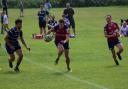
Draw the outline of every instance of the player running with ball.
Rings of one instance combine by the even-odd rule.
[[[69,29],[65,24],[64,20],[62,19],[60,19],[59,22],[60,23],[47,32],[47,34],[51,34],[49,33],[54,32],[55,34],[55,44],[58,50],[58,56],[56,60],[55,59],[55,64],[58,64],[60,58],[64,51],[64,53],[65,57],[67,66],[67,70],[71,72],[70,64],[69,49]]]
[[[112,22],[112,18],[111,15],[107,15],[106,19],[107,23],[105,27],[104,28],[104,32],[106,39],[107,37],[108,46],[112,53],[113,58],[116,64],[116,65],[120,65],[119,64],[117,60],[116,55],[117,55],[120,60],[122,59],[121,54],[123,51],[123,46],[119,39],[117,38],[120,36],[119,32],[119,28],[117,24],[117,23]],[[119,50],[116,54],[114,47],[116,46]]]

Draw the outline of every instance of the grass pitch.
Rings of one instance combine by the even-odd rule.
[[[127,14],[128,8],[126,7],[100,7],[96,8],[95,7],[91,8],[75,8],[75,16],[76,24],[77,38],[75,39],[71,39],[70,42],[70,47],[71,65],[73,72],[71,73],[67,73],[66,70],[65,60],[63,56],[60,61],[58,66],[54,66],[54,61],[57,55],[57,50],[54,44],[54,42],[46,43],[44,41],[40,40],[32,40],[32,34],[35,33],[39,33],[38,23],[37,16],[37,9],[26,9],[25,12],[25,16],[23,19],[23,28],[24,36],[27,42],[30,46],[32,50],[29,53],[23,46],[24,59],[21,65],[21,72],[19,73],[15,73],[12,68],[11,70],[8,66],[8,62],[7,61],[8,57],[4,47],[3,35],[0,35],[0,43],[2,43],[2,47],[0,49],[0,89],[127,89],[128,87],[128,77],[127,79],[128,71],[128,58],[127,54],[128,52],[127,47],[128,49],[127,42],[128,44],[127,38],[121,38],[121,40],[124,45],[123,59],[124,60],[120,61],[120,66],[115,66],[115,64],[108,49],[106,40],[104,37],[103,32],[103,28],[106,22],[105,21],[105,17],[107,14],[111,14],[113,16],[113,20],[120,24],[120,19],[123,18],[128,18],[128,12]],[[9,26],[12,27],[14,26],[14,20],[19,17],[19,10],[17,9],[10,9],[9,12]],[[63,9],[52,9],[51,13],[55,15],[56,19],[60,19],[62,12]]]

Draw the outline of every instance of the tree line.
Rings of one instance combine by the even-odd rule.
[[[71,3],[71,6],[76,7],[83,7],[98,6],[108,6],[119,5],[123,5],[121,6],[126,5],[128,5],[128,0],[50,0],[52,5],[52,7],[64,7],[67,2]],[[22,0],[24,4],[24,7],[27,8],[34,8],[39,7],[39,5],[44,3],[46,0]],[[19,1],[21,0],[8,0],[9,2],[8,3],[8,7],[12,8],[16,8],[19,7]]]

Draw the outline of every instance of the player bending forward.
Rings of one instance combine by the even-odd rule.
[[[71,72],[70,64],[69,49],[69,30],[67,26],[66,27],[65,23],[63,19],[60,19],[59,22],[60,23],[46,33],[49,34],[52,32],[55,32],[55,44],[58,50],[58,56],[56,60],[55,59],[55,64],[58,64],[60,58],[64,51],[65,59],[66,57],[67,70]]]
[[[119,39],[117,38],[120,36],[119,33],[119,28],[117,24],[117,23],[112,22],[112,18],[111,15],[107,15],[106,19],[107,23],[104,29],[104,33],[106,38],[107,38],[108,46],[112,53],[114,61],[115,61],[116,65],[120,65],[119,64],[117,60],[116,55],[117,55],[120,60],[122,59],[121,54],[123,51],[123,46]],[[116,46],[119,50],[116,54],[114,47]]]
[[[14,69],[16,72],[19,72],[19,65],[20,65],[23,58],[23,55],[21,47],[18,41],[18,39],[19,37],[22,43],[27,49],[28,50],[30,51],[30,49],[25,42],[24,37],[23,39],[23,34],[21,29],[22,27],[22,20],[21,19],[17,19],[15,22],[15,27],[12,28],[8,31],[6,36],[5,39],[6,44],[4,45],[6,45],[6,49],[9,55],[9,61],[8,59],[10,68],[13,68],[13,64],[11,63],[15,60],[15,56],[14,53],[15,51],[18,57],[17,63]]]

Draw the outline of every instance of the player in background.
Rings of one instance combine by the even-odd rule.
[[[107,23],[104,28],[104,34],[107,39],[109,49],[110,49],[114,60],[117,66],[118,64],[119,66],[119,63],[116,57],[116,54],[120,60],[122,59],[121,54],[123,51],[123,46],[119,39],[117,38],[120,36],[119,32],[119,28],[117,24],[118,23],[112,22],[112,18],[111,15],[107,15],[106,18]],[[115,49],[114,48],[115,46],[120,50],[116,53]]]
[[[65,15],[62,15],[62,19],[64,20],[66,26],[70,28],[70,22],[66,17]]]
[[[126,21],[123,21],[123,22],[122,26],[120,30],[121,36],[126,37],[128,37],[128,26]]]
[[[58,24],[56,20],[55,21],[55,16],[50,16],[48,23],[48,30],[49,30]]]
[[[76,36],[75,25],[74,14],[75,14],[74,10],[70,5],[70,3],[68,3],[67,2],[66,7],[63,12],[63,13],[69,20],[71,26],[73,30],[74,35]]]
[[[1,34],[4,34],[3,23],[3,17],[4,15],[2,11],[1,14]]]
[[[5,31],[9,30],[8,23],[9,25],[8,16],[6,14],[5,10],[3,13],[3,30]]]
[[[3,13],[5,10],[7,17],[8,15],[8,0],[0,0],[3,2],[1,2],[3,10]]]
[[[24,7],[23,2],[24,1],[20,0],[19,5],[20,13],[20,17],[23,17],[24,15]]]
[[[43,5],[40,5],[40,9],[41,9],[38,13],[39,24],[40,32],[41,35],[45,35],[46,33],[46,21],[47,23],[49,13],[48,12],[44,10]]]
[[[52,32],[56,33],[55,34],[55,44],[58,50],[58,55],[55,61],[55,64],[58,64],[59,61],[61,56],[62,56],[63,52],[64,53],[66,61],[67,69],[69,71],[71,71],[70,64],[69,49],[69,29],[65,24],[63,19],[60,19],[59,22],[60,23],[46,33],[49,34]]]
[[[17,19],[16,21],[15,19],[15,27],[11,28],[7,33],[7,34],[5,38],[5,44],[7,52],[9,55],[9,60],[8,58],[9,63],[9,67],[12,68],[13,68],[13,63],[15,59],[15,53],[14,55],[15,51],[18,57],[17,63],[14,69],[17,73],[18,72],[20,71],[19,68],[20,65],[22,61],[23,57],[23,55],[21,47],[19,43],[18,38],[20,38],[21,42],[26,48],[26,49],[30,51],[30,49],[26,43],[24,39],[22,29],[21,31],[22,25],[22,20],[21,19]]]
[[[50,10],[52,6],[51,5],[50,0],[46,0],[46,2],[44,4],[44,10],[48,12],[49,12],[50,15]]]

